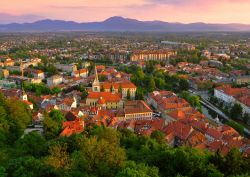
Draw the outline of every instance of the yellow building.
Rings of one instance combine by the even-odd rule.
[[[105,82],[101,83],[101,90],[102,88],[104,92],[111,92],[113,91],[115,93],[120,93],[122,94],[122,98],[127,98],[128,93],[130,93],[130,98],[133,99],[135,98],[135,96],[137,88],[131,81],[122,81],[120,82]]]
[[[137,100],[133,101],[127,101],[124,106],[125,121],[126,120],[139,120],[152,119],[152,113],[153,113],[151,109],[144,101],[140,100]]]
[[[118,109],[123,108],[123,102],[120,94],[116,93],[106,92],[89,92],[89,93],[86,100],[86,105],[90,106],[103,107],[101,108],[112,109]]]
[[[241,76],[237,77],[234,79],[236,83],[236,84],[240,85],[243,84],[250,83],[250,75],[245,75],[247,76]]]
[[[9,76],[9,71],[6,69],[1,69],[0,72],[0,76],[4,78],[8,78]]]
[[[128,94],[130,94],[130,98],[133,99],[135,98],[135,96],[137,88],[132,82],[128,80],[116,82],[106,82],[100,83],[98,77],[97,69],[95,66],[95,78],[92,84],[92,91],[95,92],[110,92],[118,94],[118,93],[121,94],[122,98],[127,98]]]
[[[173,50],[138,50],[140,51],[135,51],[131,54],[130,59],[132,61],[147,61],[152,60],[163,61],[167,60],[172,56],[176,56],[177,52]]]

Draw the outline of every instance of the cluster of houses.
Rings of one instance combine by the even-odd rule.
[[[246,87],[238,88],[232,88],[232,86],[228,85],[223,85],[214,89],[214,96],[219,99],[226,103],[226,104],[230,105],[230,106],[235,104],[235,103],[239,104],[243,108],[243,112],[246,113],[250,114],[250,89]]]
[[[119,71],[111,67],[107,68],[102,65],[95,66],[94,71],[92,75],[87,68],[77,69],[76,64],[58,64],[55,65],[61,72],[48,78],[43,71],[21,66],[21,72],[25,72],[33,76],[34,79],[46,80],[46,84],[50,88],[58,87],[68,91],[53,95],[46,95],[38,96],[31,92],[26,92],[22,89],[10,88],[1,89],[5,96],[21,100],[25,104],[33,111],[33,125],[42,127],[44,111],[49,112],[53,110],[59,110],[65,115],[66,121],[62,124],[63,129],[59,136],[70,136],[70,135],[83,132],[85,127],[93,125],[100,125],[110,127],[116,129],[126,128],[141,136],[150,136],[153,132],[157,130],[162,132],[167,143],[172,146],[180,146],[184,145],[200,149],[207,149],[214,152],[219,151],[226,155],[233,147],[239,148],[245,155],[250,155],[250,141],[242,136],[232,128],[226,125],[211,124],[209,120],[201,113],[195,109],[184,99],[179,97],[174,93],[170,91],[155,91],[146,95],[145,100],[136,100],[136,92],[137,88],[130,80],[131,75]],[[165,67],[157,66],[157,68],[173,74],[179,71],[186,71],[188,79],[190,74],[195,74],[211,80],[222,77],[229,77],[217,69],[206,65],[181,62],[175,67],[171,65],[166,65]],[[232,88],[228,86],[223,86],[215,89],[215,96],[231,104],[236,102],[241,104],[245,112],[249,112],[249,99],[250,93],[248,88]],[[86,86],[87,95],[83,98],[82,93],[73,88],[81,84]],[[168,57],[169,53],[158,55],[156,56],[148,51],[142,59],[147,61],[147,57],[162,57]],[[19,79],[22,81],[26,79],[23,75],[19,76],[12,75],[8,77],[12,80]],[[192,83],[196,77],[193,77],[188,80]],[[36,110],[33,104],[36,104]]]
[[[219,151],[225,155],[233,148],[238,148],[246,155],[250,155],[250,140],[240,136],[238,132],[226,125],[211,124],[202,113],[191,107],[187,101],[178,97],[175,93],[168,91],[155,91],[147,95],[146,102],[142,100],[134,100],[134,96],[132,90],[137,88],[128,80],[119,83],[106,81],[102,82],[98,81],[98,73],[96,68],[92,87],[88,88],[88,95],[85,99],[81,99],[81,92],[74,90],[71,92],[58,95],[53,95],[37,96],[32,93],[27,93],[19,89],[1,89],[6,97],[13,97],[22,101],[33,110],[33,105],[28,99],[34,100],[40,109],[33,111],[33,125],[42,126],[44,111],[50,112],[55,109],[64,113],[66,120],[62,125],[63,129],[59,136],[70,136],[70,135],[83,132],[85,127],[93,125],[97,125],[106,126],[115,129],[119,129],[126,128],[134,132],[139,135],[145,136],[149,136],[156,130],[160,131],[165,135],[164,138],[167,143],[172,146],[188,146],[200,149],[206,149],[214,152]],[[131,89],[131,99],[127,100],[126,89]],[[101,86],[109,83],[110,89],[101,90]],[[162,116],[155,116],[155,110]],[[114,87],[118,83],[121,89]]]
[[[45,75],[43,71],[39,70],[32,69],[28,68],[31,66],[35,67],[38,66],[39,63],[41,63],[41,59],[40,58],[28,59],[24,61],[14,61],[13,59],[7,58],[4,62],[0,62],[0,78],[4,78],[6,79],[2,81],[1,87],[4,85],[9,85],[9,83],[16,82],[20,83],[23,80],[25,80],[31,83],[37,83],[35,84],[41,83],[44,78],[45,80]],[[10,74],[11,72],[15,73],[16,72],[20,72],[22,76],[21,78],[20,75]],[[32,77],[24,77],[24,74],[30,74]]]
[[[246,84],[250,83],[250,75],[245,72],[246,71],[240,70],[233,70],[229,73],[225,73],[218,69],[217,67],[209,65],[209,61],[205,61],[203,60],[199,63],[201,64],[197,64],[186,62],[180,62],[175,66],[174,66],[170,64],[166,64],[165,66],[157,65],[154,67],[165,72],[169,74],[169,75],[173,75],[177,74],[182,77],[188,79],[190,87],[196,90],[206,90],[213,87],[213,85],[226,84],[230,84],[235,83],[239,85]],[[140,62],[137,66],[145,67],[145,63],[144,62]]]
[[[148,120],[141,120],[123,121],[118,124],[118,128],[126,128],[131,130],[140,135],[149,136],[156,130],[158,130],[164,133],[166,142],[173,147],[178,146],[189,146],[195,148],[202,149],[206,149],[214,152],[219,151],[224,155],[228,153],[232,148],[239,148],[245,155],[249,155],[250,151],[249,140],[239,135],[239,133],[232,128],[226,125],[219,125],[211,123],[203,114],[193,108],[184,100],[180,98],[172,92],[168,91],[154,91],[148,95],[148,99],[147,100],[148,104],[153,106],[157,110],[161,112],[163,119],[159,118]]]

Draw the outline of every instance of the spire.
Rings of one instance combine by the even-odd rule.
[[[22,85],[22,87],[21,90],[22,88],[20,95],[21,100],[24,101],[28,101],[28,97],[23,87]]]
[[[98,74],[96,67],[96,64],[95,67],[95,78],[94,82],[99,83]]]
[[[97,70],[95,65],[95,77],[94,81],[92,85],[92,91],[96,92],[100,92],[100,85],[98,77],[98,75]]]

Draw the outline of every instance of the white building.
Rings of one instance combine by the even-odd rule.
[[[250,90],[247,88],[233,88],[230,86],[219,86],[221,87],[217,87],[214,91],[214,96],[219,99],[227,103],[232,105],[236,103],[241,105],[244,113],[250,113]]]
[[[59,110],[68,111],[69,111],[73,108],[77,108],[77,101],[75,97],[72,98],[74,99],[70,98],[66,98],[58,103],[57,105],[59,109]]]
[[[214,92],[214,96],[219,99],[222,100],[227,103],[230,104],[234,103],[236,100],[233,96],[229,95],[228,94],[223,91],[225,90],[219,89],[215,89]]]
[[[62,83],[63,81],[63,77],[59,75],[55,75],[47,79],[47,85],[50,87],[56,86]]]
[[[75,77],[79,77],[86,78],[88,77],[88,69],[79,69],[81,70],[73,71],[71,74],[71,76]]]
[[[74,64],[63,64],[57,63],[56,65],[55,63],[55,67],[59,70],[63,70],[62,71],[71,73],[77,70],[77,66]]]
[[[45,80],[45,75],[43,71],[39,70],[36,70],[32,71],[32,76],[33,74],[34,78],[38,78],[43,80],[44,78]]]

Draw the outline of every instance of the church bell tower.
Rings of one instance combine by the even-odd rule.
[[[92,85],[92,91],[95,92],[100,92],[100,83],[99,82],[97,70],[95,65],[95,77],[94,81]]]

